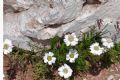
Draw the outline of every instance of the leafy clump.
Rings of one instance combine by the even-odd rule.
[[[21,67],[21,69],[25,69],[26,67],[26,65],[30,64],[34,64],[38,62],[39,62],[40,58],[37,54],[37,53],[31,51],[27,51],[19,48],[14,47],[13,50],[13,52],[9,55],[12,60],[12,64],[15,66],[17,66],[17,65]]]
[[[47,52],[51,51],[52,53],[53,51],[55,58],[56,56],[56,61],[54,65],[53,63],[54,69],[60,68],[59,67],[65,63],[67,64],[73,69],[74,73],[78,73],[79,71],[83,71],[83,72],[91,70],[91,69],[96,70],[97,67],[99,70],[99,68],[103,69],[102,68],[110,67],[109,66],[114,63],[120,59],[120,43],[116,44],[116,42],[113,48],[111,44],[111,48],[107,48],[107,46],[105,47],[102,41],[102,35],[105,33],[101,31],[95,31],[95,27],[93,28],[92,28],[90,32],[83,33],[83,34],[78,38],[82,40],[79,40],[77,45],[73,46],[67,46],[67,45],[64,40],[65,37],[64,36],[61,38],[57,36],[54,36],[56,37],[50,39],[50,41],[51,49],[48,49]],[[69,51],[71,49],[76,49],[78,52],[79,56],[75,61],[74,63],[70,63],[70,62],[66,60],[66,55]],[[90,52],[90,46],[93,44],[99,44],[101,50],[102,49],[103,49],[102,52],[103,50],[102,54],[98,55],[94,55],[94,54]],[[95,69],[93,69],[94,67]]]
[[[42,63],[38,63],[34,65],[33,68],[33,72],[34,72],[33,76],[34,80],[45,80],[49,77],[47,77],[49,74],[48,75],[49,71],[46,65]]]

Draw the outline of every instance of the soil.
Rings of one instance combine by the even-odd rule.
[[[101,70],[101,72],[97,75],[95,75],[87,74],[87,77],[84,79],[89,80],[120,80],[120,63],[119,62],[117,63],[113,65],[112,64],[110,68]]]
[[[80,79],[87,80],[120,80],[120,62],[115,63],[117,64],[110,65],[112,66],[107,69],[105,69],[101,70],[99,74],[95,75],[88,73],[87,74],[82,76],[83,77],[79,76],[77,76],[77,77],[73,79],[75,80],[82,80]],[[11,62],[9,58],[6,56],[4,56],[4,76],[5,74],[4,80],[33,80],[32,73],[33,75],[32,66],[31,64],[27,65],[27,70],[23,73],[24,72],[18,69],[17,70],[15,76],[13,78],[9,79],[9,75],[8,77],[7,73],[10,69],[10,62]]]
[[[26,71],[21,70],[17,65],[15,68],[12,68],[11,66],[11,62],[8,56],[6,55],[4,55],[4,64],[3,62],[4,66],[3,64],[4,76],[4,80],[33,80],[32,73],[33,75],[32,66],[31,64],[30,64],[26,66],[26,68],[27,66]],[[10,75],[10,73],[11,73],[15,74],[10,76],[7,75],[9,74]]]

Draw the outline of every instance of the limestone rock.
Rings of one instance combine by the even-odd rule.
[[[64,34],[68,32],[76,32],[74,33],[79,34],[82,32],[80,31],[85,32],[89,31],[89,26],[95,25],[96,24],[96,20],[101,19],[110,18],[108,19],[112,20],[112,24],[108,25],[108,27],[104,30],[107,30],[109,33],[103,36],[110,36],[113,38],[115,34],[119,39],[119,33],[120,31],[118,31],[120,26],[117,27],[117,31],[114,25],[116,25],[116,21],[120,22],[120,0],[98,0],[101,1],[101,4],[85,4],[84,6],[85,0],[4,0],[4,6],[6,6],[4,9],[4,38],[8,38],[12,40],[14,44],[15,45],[25,49],[30,49],[29,43],[32,43],[37,42],[30,39],[32,38],[38,41],[40,40],[44,40],[43,41],[55,36],[56,35],[62,36]]]

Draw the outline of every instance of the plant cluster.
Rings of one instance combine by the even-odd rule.
[[[96,31],[94,26],[94,28],[91,28],[90,32],[82,33],[82,35],[78,36],[77,37],[75,33],[70,33],[66,34],[62,37],[55,36],[55,37],[50,39],[50,49],[43,49],[38,52],[31,51],[27,51],[20,49],[14,47],[14,49],[10,40],[5,40],[4,47],[4,54],[10,53],[11,52],[10,56],[13,60],[15,65],[18,64],[21,66],[25,65],[26,64],[33,64],[34,79],[37,80],[43,79],[45,80],[48,75],[54,79],[55,74],[54,76],[53,74],[55,73],[59,74],[57,76],[57,78],[62,77],[63,79],[67,79],[71,78],[75,75],[79,73],[79,71],[85,72],[87,71],[91,71],[91,70],[95,72],[101,70],[102,68],[106,68],[120,59],[120,43],[114,43],[112,39],[108,37],[102,37],[102,36],[104,32],[100,31]],[[11,49],[13,48],[13,50]],[[23,66],[22,68],[24,68]],[[54,73],[52,74],[50,73]]]
[[[46,65],[45,65],[41,62],[38,63],[33,66],[33,74],[34,72],[33,76],[34,80],[46,80],[47,79],[47,75],[51,75],[47,73],[49,73],[49,70]]]
[[[41,62],[42,56],[41,58],[42,54],[42,51],[45,51],[43,49],[39,48],[39,51],[34,52],[34,50],[30,51],[24,50],[20,48],[16,47],[12,45],[12,41],[7,39],[4,41],[3,47],[4,49],[3,48],[4,52],[4,56],[7,56],[10,60],[11,62],[9,66],[10,66],[10,70],[7,71],[7,75],[9,75],[9,79],[14,78],[17,72],[20,71],[24,73],[25,73],[26,69],[27,71],[27,66],[31,64],[34,65],[38,64],[39,63]],[[34,67],[36,67],[37,66],[33,66],[33,67],[33,69],[37,69],[35,68]],[[44,67],[42,66],[41,66],[42,68]]]
[[[73,74],[77,74],[80,71],[87,71],[91,69],[97,71],[97,69],[102,68],[100,69],[107,67],[111,64],[115,62],[119,59],[120,55],[119,48],[118,44],[115,44],[111,38],[107,37],[102,37],[103,33],[103,32],[98,31],[97,33],[94,29],[91,29],[91,31],[86,33],[84,33],[80,36],[78,37],[74,34],[76,33],[69,33],[65,35],[61,38],[57,36],[53,38],[50,40],[51,44],[51,49],[47,50],[47,51],[43,57],[43,59],[44,63],[48,64],[48,68],[53,67],[54,67],[53,71],[54,73],[54,70],[57,70],[59,75],[64,78],[66,79],[71,77]]]

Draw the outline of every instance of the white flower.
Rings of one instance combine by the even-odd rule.
[[[77,44],[78,44],[78,39],[75,34],[76,33],[71,33],[73,34],[69,34],[65,35],[64,41],[67,46],[71,46],[69,45],[74,46]]]
[[[102,23],[104,26],[108,24],[112,24],[112,19],[110,18],[104,18]]]
[[[111,38],[102,38],[102,40],[101,40],[103,44],[103,46],[108,47],[106,48],[110,48],[114,47],[114,44]]]
[[[66,64],[62,65],[62,66],[58,68],[58,73],[60,76],[65,78],[66,79],[72,76],[72,74],[73,70]]]
[[[4,72],[2,76],[4,78],[5,77]]]
[[[47,53],[46,52],[44,58],[43,56],[44,62],[44,63],[48,63],[48,65],[53,65],[51,64],[55,63],[56,59],[57,58],[53,57],[55,55],[51,52]]]
[[[104,48],[100,47],[99,44],[100,43],[95,42],[97,43],[95,43],[90,46],[90,50],[92,50],[90,52],[95,55],[100,55],[104,52]]]
[[[79,54],[78,55],[77,50],[70,49],[68,54],[66,56],[66,60],[69,60],[69,62],[74,63],[76,59],[77,59]]]
[[[6,40],[3,42],[3,50],[4,54],[8,54],[8,53],[12,52],[13,44],[12,46],[12,41],[8,39],[4,39]]]

